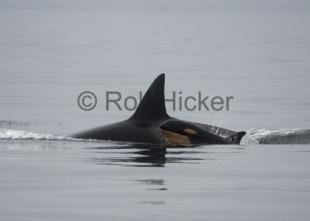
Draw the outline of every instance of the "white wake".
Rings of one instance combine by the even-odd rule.
[[[0,128],[0,140],[17,139],[24,139],[43,140],[65,140],[70,139],[70,138],[62,136],[57,136],[50,134],[44,134],[27,131],[19,130],[8,129],[4,129]]]

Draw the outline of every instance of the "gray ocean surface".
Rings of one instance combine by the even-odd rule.
[[[0,221],[87,220],[305,220],[309,220],[310,188],[310,2],[281,0],[260,1],[200,0],[188,1],[182,0],[150,1],[92,0],[53,0],[0,0]],[[144,92],[155,77],[162,72],[166,73],[166,97],[171,97],[172,92],[176,91],[189,96],[201,91],[209,96],[233,96],[229,111],[200,111],[174,110],[168,102],[167,109],[170,115],[182,119],[211,124],[235,130],[244,130],[248,132],[241,145],[221,145],[168,149],[164,151],[150,150],[130,144],[69,139],[68,135],[85,129],[118,121],[128,118],[133,112],[124,110],[120,112],[115,106],[108,112],[105,105],[105,91],[119,91],[124,96],[138,96],[140,90]],[[82,111],[77,103],[78,94],[87,90],[94,92],[98,99],[97,107],[91,111]]]

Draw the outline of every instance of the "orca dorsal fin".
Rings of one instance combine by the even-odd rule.
[[[162,73],[155,79],[143,97],[140,103],[135,112],[130,119],[139,120],[145,120],[147,121],[163,119],[168,117],[168,115],[166,111],[165,101],[164,90],[165,79],[165,75],[166,74]]]

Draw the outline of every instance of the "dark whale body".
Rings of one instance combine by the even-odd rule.
[[[174,146],[192,146],[206,144],[240,144],[241,138],[245,135],[244,131],[237,132],[223,128],[214,126],[187,121],[179,120],[171,117],[167,114],[165,105],[164,90],[165,76],[162,74],[156,78],[147,91],[134,114],[127,120],[95,128],[71,135],[74,138],[104,140],[139,143],[154,144],[165,147]]]

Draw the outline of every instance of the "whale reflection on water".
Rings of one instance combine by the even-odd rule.
[[[86,149],[91,149],[95,154],[91,157],[86,160],[96,164],[109,165],[116,165],[130,167],[164,167],[168,163],[181,163],[183,164],[188,163],[193,164],[198,163],[203,160],[213,160],[210,158],[205,158],[201,157],[205,151],[195,149],[187,148],[178,149],[154,148],[154,146],[135,144],[126,146],[96,147],[89,147]]]

